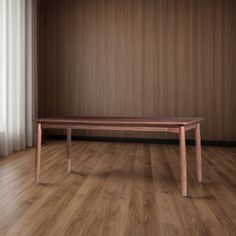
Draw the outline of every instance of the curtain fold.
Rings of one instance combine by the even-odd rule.
[[[36,44],[32,41],[37,39],[33,35],[36,31],[32,28],[36,27],[35,18],[32,13],[37,13],[33,8],[37,6],[36,5],[34,0],[0,0],[0,36],[2,39],[0,42],[1,54],[0,69],[1,76],[0,87],[0,108],[0,155],[8,155],[15,151],[18,151],[33,145],[33,117],[35,117],[35,107],[33,104],[35,93],[35,88],[36,72],[33,57],[35,54]]]

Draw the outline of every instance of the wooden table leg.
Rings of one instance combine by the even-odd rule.
[[[40,169],[41,152],[42,135],[42,132],[41,123],[38,123],[37,128],[37,134],[36,141],[37,139],[36,148],[35,167],[35,182],[38,183],[39,183]]]
[[[67,169],[69,174],[71,171],[71,128],[68,128],[67,131],[67,167],[68,167]]]
[[[197,127],[195,130],[195,134],[196,150],[196,158],[197,174],[197,178],[198,182],[202,182],[202,162],[201,145],[201,141],[200,126],[200,122],[199,124],[198,122]]]
[[[183,126],[181,126],[179,130],[180,138],[180,161],[181,179],[181,188],[182,196],[187,196],[187,168],[186,151],[186,144],[185,131],[185,127]]]

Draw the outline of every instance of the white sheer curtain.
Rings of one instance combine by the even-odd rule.
[[[35,116],[35,99],[36,63],[34,59],[35,58],[35,41],[36,37],[34,36],[36,32],[35,27],[36,1],[32,0],[0,0],[0,155],[7,155],[11,153],[33,145],[33,120]]]

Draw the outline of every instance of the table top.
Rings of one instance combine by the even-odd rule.
[[[204,119],[203,118],[185,117],[160,118],[156,117],[147,118],[135,117],[86,117],[80,116],[82,117],[56,117],[40,118],[39,117],[38,122],[42,123],[53,124],[76,124],[103,125],[129,125],[160,126],[186,126],[195,124],[200,122]]]

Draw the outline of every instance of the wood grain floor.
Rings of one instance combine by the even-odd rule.
[[[235,235],[236,229],[236,148],[203,147],[204,184],[198,184],[196,180],[194,152],[194,147],[188,147],[189,198],[182,198],[179,189],[179,151],[177,145],[166,145],[127,143],[94,142],[78,141],[72,143],[72,173],[68,174],[66,170],[66,142],[60,141],[51,141],[44,144],[42,151],[42,164],[41,185],[34,185],[34,149],[18,152],[7,158],[0,158],[0,235],[20,235],[24,236],[31,235],[57,235],[88,235],[125,235],[129,236],[150,235],[225,235]]]

